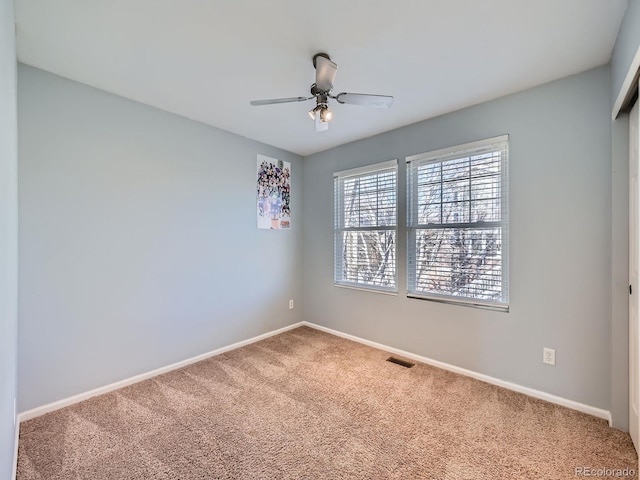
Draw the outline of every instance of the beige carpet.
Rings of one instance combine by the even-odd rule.
[[[83,402],[23,423],[20,430],[18,479],[288,479],[576,479],[576,468],[614,475],[624,469],[638,470],[637,457],[628,434],[609,428],[603,420],[422,364],[409,369],[384,361],[390,356],[384,352],[305,327],[300,328],[161,376]]]

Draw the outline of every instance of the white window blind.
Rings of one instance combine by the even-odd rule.
[[[408,249],[408,296],[458,303],[472,304],[508,310],[508,304],[508,136],[502,136],[453,148],[407,157]]]
[[[397,226],[397,159],[365,167],[334,173],[334,280],[336,285],[348,286],[395,292],[397,288],[396,250]]]

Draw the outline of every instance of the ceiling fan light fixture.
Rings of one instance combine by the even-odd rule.
[[[318,104],[317,106],[312,109],[309,113],[310,117],[314,120],[318,117],[321,121],[322,119],[322,112],[323,106],[322,104]]]
[[[329,122],[333,117],[333,112],[326,107],[323,107],[320,113],[321,121],[325,122]]]
[[[326,122],[330,121],[333,117],[333,113],[328,107],[326,103],[320,103],[315,107],[311,110],[308,113],[311,119],[315,120],[318,116],[321,122]]]

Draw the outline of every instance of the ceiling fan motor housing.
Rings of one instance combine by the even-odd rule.
[[[319,96],[323,96],[326,98],[330,93],[332,89],[332,88],[328,90],[324,91],[319,88],[315,82],[311,86],[310,91],[312,95],[317,97]]]

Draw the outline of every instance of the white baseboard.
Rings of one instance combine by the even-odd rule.
[[[606,410],[584,404],[541,391],[526,387],[473,371],[435,360],[378,343],[315,324],[303,320],[302,324],[321,331],[369,346],[405,357],[410,359],[446,370],[466,376],[497,386],[556,404],[600,418],[607,420],[610,427],[612,423],[611,411]]]
[[[270,337],[296,328],[301,326],[303,322],[299,322],[240,342],[238,342],[224,347],[157,369],[144,373],[107,385],[32,409],[22,412],[18,416],[18,421],[23,422],[37,417],[49,412],[54,411],[90,398],[99,395],[107,393],[118,389],[183,367],[206,359],[259,341]]]
[[[18,449],[19,441],[19,431],[20,425],[18,419],[16,419],[16,423],[14,427],[14,447],[13,468],[12,473],[11,480],[15,480],[17,476]]]
[[[224,347],[148,372],[141,374],[83,393],[23,412],[18,415],[18,422],[25,421],[55,410],[68,406],[98,395],[110,392],[115,390],[197,362],[222,353],[239,348],[304,325],[334,335],[427,364],[527,395],[607,420],[611,426],[612,420],[610,411],[591,406],[541,391],[526,387],[453,365],[358,337],[312,323],[303,321]],[[16,455],[17,453],[17,443],[18,427],[16,427]]]

